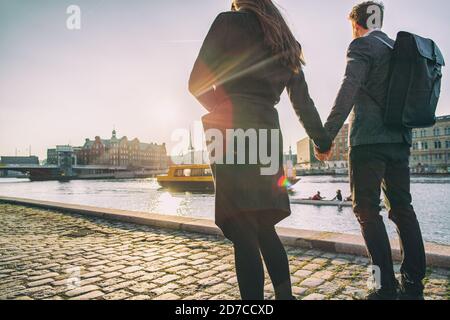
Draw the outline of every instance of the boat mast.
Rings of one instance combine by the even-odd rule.
[[[191,158],[191,163],[189,164],[194,164],[195,160],[195,148],[193,147],[192,138],[192,133],[190,129],[189,131],[189,143],[188,154],[189,154]]]

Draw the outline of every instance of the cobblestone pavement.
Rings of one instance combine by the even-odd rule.
[[[240,299],[233,265],[233,251],[229,243],[216,237],[157,229],[135,225],[12,205],[0,204],[0,299],[163,299],[167,300],[184,299],[196,300],[211,299]],[[354,299],[363,294],[366,284],[368,260],[360,257],[333,254],[317,251],[288,248],[295,296],[299,299]],[[449,299],[449,270],[434,269],[428,271],[426,286],[427,299]],[[273,289],[267,276],[266,297],[273,300]]]

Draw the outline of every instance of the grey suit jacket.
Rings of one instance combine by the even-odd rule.
[[[333,141],[350,113],[350,146],[390,143],[405,143],[412,144],[411,129],[392,129],[385,126],[383,120],[387,97],[390,61],[392,54],[392,50],[378,38],[382,39],[388,43],[394,45],[394,41],[381,31],[374,31],[365,37],[356,39],[350,44],[347,54],[347,66],[343,82],[325,127],[325,128]]]

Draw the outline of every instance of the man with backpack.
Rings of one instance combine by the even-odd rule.
[[[409,99],[404,97],[412,93],[391,92],[392,60],[395,55],[394,45],[397,43],[380,30],[383,24],[384,4],[374,1],[368,1],[354,7],[349,18],[352,24],[354,39],[348,50],[345,77],[325,127],[333,141],[350,113],[350,174],[354,211],[361,226],[362,233],[374,268],[374,277],[381,280],[378,287],[367,294],[367,300],[392,300],[397,298],[411,300],[423,300],[423,281],[426,271],[426,259],[421,230],[412,205],[409,162],[412,133],[411,128],[402,125],[390,126],[386,124],[386,117],[391,118],[386,113],[392,101],[403,95],[403,103]],[[400,286],[395,276],[389,239],[381,214],[380,200],[381,188],[384,192],[390,219],[396,224],[400,239],[403,257]],[[432,41],[423,39],[425,44],[422,49],[417,36],[417,49],[430,59],[428,63],[432,64],[433,54],[428,56],[427,52],[440,53]],[[330,155],[316,150],[316,154],[320,160],[325,160]],[[429,88],[429,94],[440,95],[434,88]],[[433,110],[429,111],[434,118],[435,105]],[[405,77],[416,77],[410,74]],[[428,60],[424,59],[426,66]]]

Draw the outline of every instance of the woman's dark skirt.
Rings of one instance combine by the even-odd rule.
[[[223,232],[226,237],[231,240],[233,227],[242,224],[242,220],[251,220],[260,223],[275,225],[289,216],[291,212],[289,199],[287,190],[283,183],[284,176],[283,161],[283,143],[277,110],[272,106],[257,105],[253,103],[230,103],[223,104],[214,111],[203,118],[204,130],[217,129],[226,137],[226,129],[242,129],[246,131],[250,129],[255,129],[257,133],[258,154],[261,137],[259,133],[263,130],[267,130],[268,155],[272,160],[271,152],[277,152],[278,165],[274,175],[263,175],[261,169],[271,165],[262,165],[258,156],[258,164],[248,164],[249,157],[250,143],[256,143],[247,139],[246,146],[246,164],[229,164],[226,160],[226,152],[230,152],[231,148],[223,151],[223,164],[211,163],[214,177],[216,190],[215,215],[216,224]],[[278,130],[279,135],[277,140],[271,142],[271,130]],[[230,142],[225,140],[222,145],[226,146]]]

